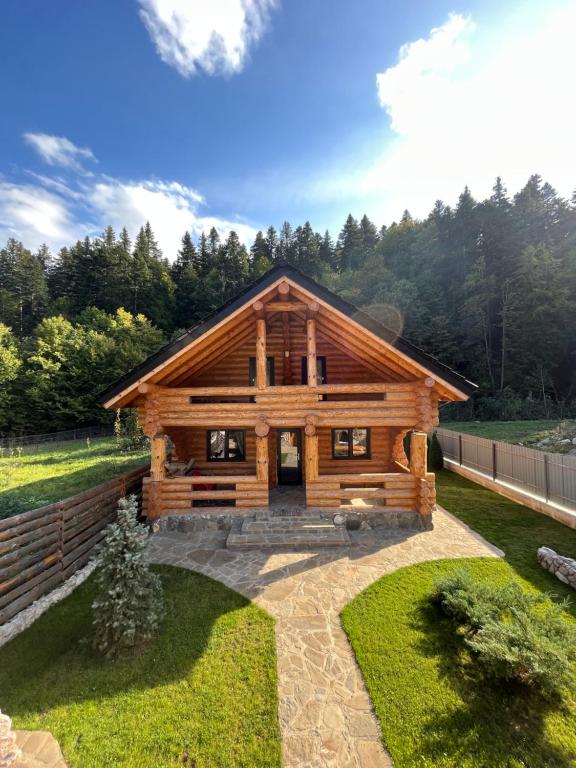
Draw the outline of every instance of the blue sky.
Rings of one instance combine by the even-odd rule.
[[[406,207],[415,215],[425,215],[438,196],[452,204],[466,183],[479,198],[487,194],[496,175],[501,174],[514,193],[532,172],[539,172],[567,196],[576,185],[572,104],[573,39],[576,32],[575,3],[561,0],[542,2],[385,2],[381,0],[88,0],[4,0],[0,10],[0,30],[2,115],[0,119],[0,242],[15,235],[33,248],[46,241],[53,249],[84,235],[97,233],[108,223],[128,226],[132,235],[148,217],[170,259],[185,228],[197,233],[215,223],[224,233],[234,226],[247,241],[258,228],[310,220],[315,228],[337,232],[348,211],[359,217],[366,211],[379,225],[398,218]]]

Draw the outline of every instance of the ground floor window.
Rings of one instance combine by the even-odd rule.
[[[336,459],[370,459],[370,430],[367,428],[338,428],[332,430],[332,456]]]
[[[211,430],[207,432],[207,461],[241,461],[245,460],[245,432],[238,430]]]

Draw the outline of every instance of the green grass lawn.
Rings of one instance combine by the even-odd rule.
[[[19,456],[4,456],[0,458],[0,518],[45,505],[76,494],[148,462],[149,454],[143,451],[120,453],[113,438],[91,439],[89,444],[85,441],[72,442],[58,448],[46,448]]]
[[[186,570],[165,566],[154,569],[162,575],[167,609],[160,636],[139,656],[114,662],[104,660],[93,651],[87,640],[91,635],[91,603],[94,587],[91,579],[60,603],[53,607],[30,628],[0,651],[0,692],[2,709],[13,717],[15,728],[49,729],[59,741],[70,768],[236,768],[274,768],[280,765],[279,729],[277,716],[276,662],[273,619],[255,605],[216,581]]]
[[[547,432],[557,428],[562,422],[558,420],[533,420],[531,421],[475,422],[448,422],[441,424],[442,428],[490,439],[514,443],[536,440],[546,436]]]
[[[405,568],[383,578],[362,593],[343,610],[342,619],[360,665],[383,731],[384,740],[397,768],[567,768],[576,766],[576,697],[570,698],[562,708],[551,706],[536,695],[508,687],[486,683],[478,675],[454,633],[453,625],[428,603],[435,578],[465,564],[478,577],[501,583],[514,578],[527,588],[574,598],[566,617],[576,619],[575,594],[536,564],[536,548],[544,543],[567,555],[576,555],[576,532],[446,471],[437,475],[438,502],[507,553],[504,561],[485,558],[437,561]]]

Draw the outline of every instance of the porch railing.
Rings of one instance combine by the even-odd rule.
[[[155,509],[153,517],[174,514],[184,514],[188,511],[198,511],[202,506],[214,511],[222,507],[235,507],[240,508],[268,506],[268,482],[259,481],[255,475],[202,475],[200,476],[166,478],[160,481],[154,481],[150,478],[145,478],[143,485],[143,508],[145,514],[149,514],[150,510]]]
[[[352,499],[361,499],[367,501],[373,501],[391,511],[398,509],[417,509],[419,504],[419,496],[418,479],[413,475],[407,472],[392,473],[329,474],[319,475],[317,479],[307,483],[306,490],[307,505],[318,507],[332,507],[350,503]]]

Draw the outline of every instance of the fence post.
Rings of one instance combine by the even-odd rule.
[[[61,581],[64,581],[64,527],[65,524],[64,517],[63,501],[58,506],[58,512],[59,516],[58,520],[59,524],[59,548],[60,570],[60,577]]]
[[[462,435],[458,434],[459,457],[459,465],[462,466]]]
[[[497,444],[493,440],[492,445],[492,477],[495,481],[497,477]]]
[[[550,495],[549,482],[549,471],[548,454],[544,451],[544,473],[545,493],[545,497],[547,503]]]

